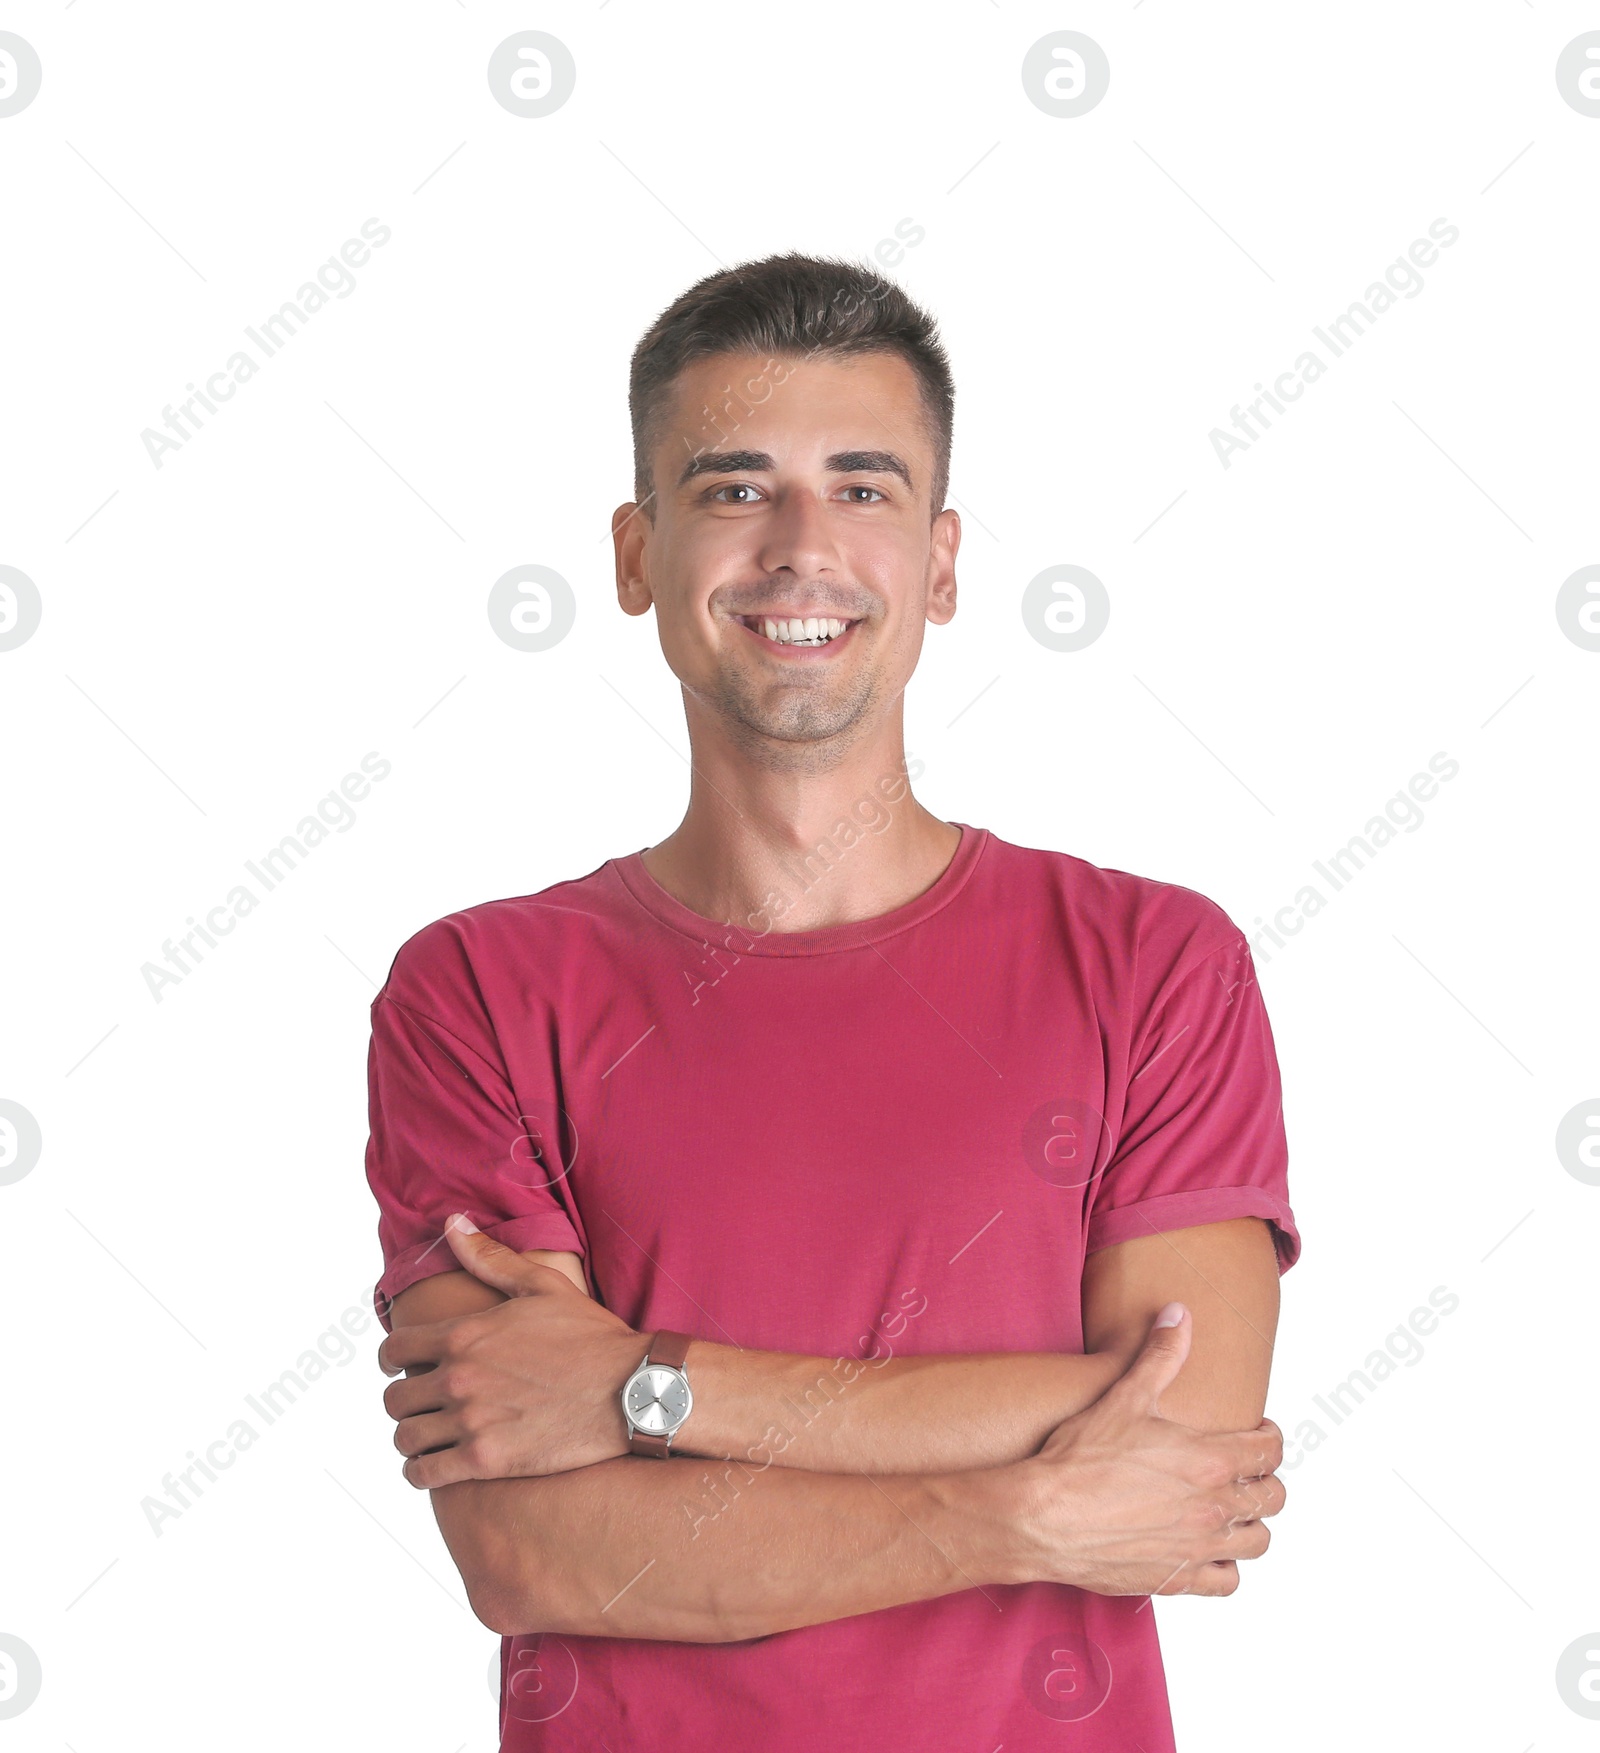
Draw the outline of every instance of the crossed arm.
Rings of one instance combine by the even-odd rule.
[[[575,1254],[513,1254],[480,1235],[450,1234],[465,1269],[424,1280],[396,1298],[381,1364],[411,1372],[385,1390],[408,1480],[431,1491],[437,1519],[481,1620],[502,1633],[558,1632],[710,1642],[747,1638],[979,1586],[1050,1579],[1110,1593],[1231,1593],[1238,1561],[1266,1549],[1265,1517],[1282,1506],[1277,1428],[1261,1420],[1277,1314],[1278,1269],[1266,1223],[1243,1219],[1141,1238],[1091,1254],[1083,1278],[1085,1354],[1005,1353],[842,1360],[753,1351],[694,1339],[687,1360],[696,1405],[667,1462],[630,1457],[616,1390],[644,1353],[645,1338],[587,1297]],[[1176,1299],[1188,1310],[1177,1324],[1151,1330],[1153,1316]]]

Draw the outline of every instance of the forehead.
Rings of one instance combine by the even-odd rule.
[[[670,466],[661,483],[677,480],[683,464],[698,452],[736,448],[766,451],[779,463],[809,461],[840,450],[892,450],[917,461],[919,486],[928,480],[933,451],[919,379],[910,364],[897,353],[876,352],[843,357],[722,353],[695,360],[678,375],[662,426],[656,455]]]

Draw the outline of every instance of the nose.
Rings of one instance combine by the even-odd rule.
[[[840,557],[828,506],[809,491],[793,490],[784,494],[762,525],[759,563],[771,575],[786,569],[801,578],[814,577],[840,572]]]

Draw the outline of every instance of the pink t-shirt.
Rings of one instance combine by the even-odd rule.
[[[458,1208],[507,1246],[578,1252],[600,1301],[642,1331],[665,1327],[727,1344],[840,1358],[1011,1350],[1082,1351],[1080,1281],[1087,1251],[1155,1232],[1255,1214],[1272,1222],[1283,1270],[1297,1257],[1275,1048],[1245,937],[1221,908],[1195,891],[1008,842],[966,825],[952,863],[921,897],[872,920],[796,932],[714,925],[666,894],[634,853],[530,896],[485,902],[432,923],[404,944],[372,1009],[370,1183],[381,1209],[380,1319],[401,1289],[454,1265],[441,1225]],[[504,1753],[546,1750],[760,1753],[1026,1753],[1030,1749],[1163,1753],[1173,1744],[1154,1614],[1145,1601],[1041,1583],[987,1587],[731,1644],[543,1635],[504,1639],[501,1717]]]

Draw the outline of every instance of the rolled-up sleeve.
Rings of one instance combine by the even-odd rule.
[[[1247,1216],[1260,1216],[1272,1225],[1281,1272],[1297,1260],[1301,1244],[1288,1197],[1288,1153],[1275,1045],[1247,941],[1240,935],[1205,955],[1173,982],[1136,1038],[1123,1107],[1109,1159],[1093,1190],[1087,1239],[1090,1252],[1143,1235]]]
[[[532,1128],[505,1070],[486,1017],[452,1014],[449,1022],[418,1010],[394,996],[392,979],[373,1003],[368,1068],[370,1134],[366,1155],[366,1176],[379,1207],[379,1235],[384,1265],[373,1295],[376,1312],[387,1329],[390,1303],[403,1289],[434,1273],[458,1269],[443,1228],[452,1212],[465,1212],[487,1235],[518,1251],[537,1249],[585,1252],[577,1230],[555,1191],[561,1172]]]

